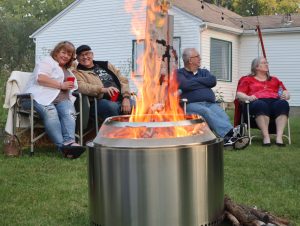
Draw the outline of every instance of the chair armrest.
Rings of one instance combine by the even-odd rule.
[[[179,100],[181,101],[179,102],[187,103],[188,101],[188,99],[184,98],[183,98]]]
[[[17,97],[18,98],[24,99],[28,99],[32,98],[32,94],[30,93],[24,93],[22,94],[18,94]]]
[[[75,97],[80,97],[82,94],[77,91],[79,90],[76,90],[72,92],[72,95]]]

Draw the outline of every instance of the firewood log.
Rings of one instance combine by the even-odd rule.
[[[249,212],[255,216],[258,220],[263,222],[266,223],[266,224],[270,222],[268,214],[262,211],[256,209],[252,207],[244,206],[246,205],[242,205],[236,204],[238,205],[246,211],[244,212]]]
[[[241,225],[246,226],[258,226],[269,225],[284,226],[288,226],[289,224],[289,220],[279,217],[277,217],[270,213],[250,207],[243,205],[235,204],[229,197],[225,196],[224,202],[225,212],[227,211],[228,212],[236,218]]]
[[[246,211],[240,206],[234,203],[227,197],[225,197],[224,202],[225,206],[225,210],[226,210],[236,217],[241,224],[247,226],[259,226],[261,225],[256,222],[257,220],[257,219],[254,215],[249,212],[251,211]]]
[[[269,223],[269,222],[279,226],[285,226],[289,225],[289,221],[288,220],[283,218],[277,217],[271,214],[264,211],[260,210],[245,206],[246,205],[241,205],[242,207],[243,208],[250,212],[254,215],[261,221],[266,222],[264,223]]]
[[[268,215],[270,219],[270,223],[272,223],[279,226],[288,226],[289,224],[289,220],[283,218],[277,217],[272,214],[268,213]]]
[[[234,226],[240,226],[240,224],[236,217],[229,212],[228,211],[224,211],[224,217],[229,220],[232,224]]]

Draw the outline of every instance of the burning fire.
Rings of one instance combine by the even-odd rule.
[[[139,94],[136,100],[136,105],[130,117],[129,122],[172,122],[187,120],[179,103],[179,99],[178,84],[173,70],[178,67],[174,62],[174,56],[171,64],[167,62],[169,60],[162,57],[166,50],[167,46],[170,46],[169,42],[170,38],[168,36],[174,37],[168,33],[168,16],[167,12],[170,5],[170,1],[164,0],[125,0],[125,10],[132,15],[132,31],[136,36],[137,40],[144,39],[144,54],[138,61],[143,70],[143,81],[142,85],[137,85]],[[160,137],[160,138],[189,136],[191,133],[195,133],[194,128],[187,128],[179,126],[164,128],[156,128],[155,130],[143,127],[141,128],[123,128],[119,131],[118,129],[114,130],[110,137],[129,138],[137,138]],[[145,25],[137,15],[147,9],[146,20],[146,29]],[[133,82],[136,76],[132,75]],[[194,119],[200,116],[193,116]]]

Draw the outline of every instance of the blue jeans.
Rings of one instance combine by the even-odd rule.
[[[224,137],[233,127],[230,122],[230,120],[228,116],[225,112],[217,103],[201,102],[194,102],[196,103],[191,103],[187,104],[187,113],[192,114],[196,114],[200,115],[205,119],[209,126],[215,133],[221,137]]]
[[[54,144],[59,148],[65,145],[70,143],[75,142],[75,122],[76,118],[75,113],[75,109],[73,103],[69,100],[65,100],[56,104],[52,104],[45,106],[38,103],[34,100],[34,109],[39,115],[42,119],[44,124],[46,133]],[[22,102],[22,107],[25,109],[30,109],[30,100]]]
[[[120,101],[115,102],[105,99],[98,99],[97,105],[98,115],[100,118],[104,120],[109,117],[114,116],[122,115],[121,108],[121,106],[122,102]],[[130,98],[130,102],[131,108],[135,105],[135,102],[131,99]]]

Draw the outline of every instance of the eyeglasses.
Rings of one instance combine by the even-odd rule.
[[[91,51],[87,51],[89,52],[81,53],[78,57],[80,58],[89,57],[93,54],[92,53]]]
[[[270,63],[266,62],[262,62],[264,63],[259,63],[261,64],[268,65]]]
[[[192,56],[189,58],[200,58],[200,55],[195,55],[197,56]]]

